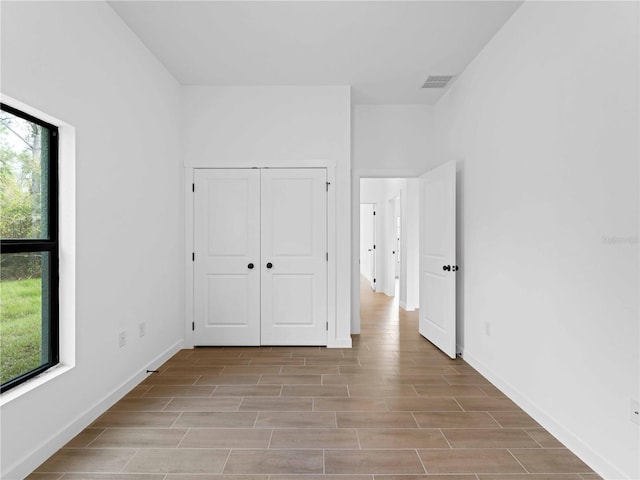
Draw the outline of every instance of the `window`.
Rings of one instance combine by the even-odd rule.
[[[0,391],[4,392],[57,364],[59,360],[58,304],[58,128],[9,106],[0,103]]]

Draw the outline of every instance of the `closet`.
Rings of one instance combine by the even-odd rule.
[[[325,168],[254,168],[250,169],[195,169],[194,177],[194,344],[201,346],[305,345],[327,345],[327,173]]]

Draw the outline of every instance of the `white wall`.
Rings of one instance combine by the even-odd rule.
[[[463,171],[463,262],[459,274],[464,284],[464,358],[476,367],[605,478],[640,478],[638,427],[630,421],[630,398],[638,398],[639,384],[638,273],[639,159],[638,88],[638,2],[525,2],[478,56],[437,106],[436,117],[439,158],[457,160]]]
[[[350,347],[351,269],[351,218],[348,206],[351,196],[350,164],[351,136],[351,120],[350,87],[184,87],[184,160],[186,169],[209,167],[329,167],[331,185],[330,189],[329,224],[330,265],[329,269],[330,287],[333,291],[334,305],[330,305],[330,319],[328,345],[332,347]]]
[[[180,91],[177,83],[152,56],[105,2],[2,2],[2,83],[2,93],[68,123],[76,129],[76,231],[63,233],[76,239],[77,290],[71,293],[71,304],[75,303],[75,367],[27,393],[8,402],[3,394],[1,440],[2,479],[18,479],[30,472],[130,388],[144,378],[144,372],[181,346],[183,335],[183,275],[182,252],[183,213],[180,150]],[[118,332],[127,331],[127,346],[118,348]],[[146,321],[146,337],[138,338],[138,324]],[[68,180],[74,173],[67,170],[69,163],[63,163],[62,177]],[[60,194],[68,200],[68,191]],[[63,288],[68,279],[62,276]]]
[[[432,106],[426,105],[354,105],[353,139],[353,170],[382,171],[389,171],[391,176],[416,176],[423,173],[433,154],[433,125],[434,111]]]

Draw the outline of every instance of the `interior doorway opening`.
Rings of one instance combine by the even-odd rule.
[[[377,295],[383,295],[392,301],[390,307],[396,310],[413,311],[417,309],[419,297],[418,284],[418,234],[418,187],[417,180],[413,178],[360,178],[360,272],[362,285],[370,285],[373,292]],[[366,314],[365,298],[361,293],[360,317]],[[373,272],[373,279],[371,282],[369,272]]]
[[[419,333],[453,359],[457,355],[456,318],[456,278],[459,267],[456,263],[456,199],[457,167],[454,161],[442,164],[417,177],[411,178],[368,178],[360,175],[354,189],[361,203],[375,203],[380,207],[376,212],[376,261],[376,295],[382,295],[389,299],[397,299],[397,313],[410,312],[419,308]],[[352,333],[360,333],[360,323],[365,320],[367,306],[361,292],[357,292],[353,307]],[[359,231],[355,227],[359,226],[359,220],[351,226],[356,239],[352,247],[357,247]]]

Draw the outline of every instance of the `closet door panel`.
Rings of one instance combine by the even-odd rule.
[[[266,345],[326,345],[327,295],[327,238],[326,169],[264,169],[262,174],[261,209],[262,213],[261,272],[261,344]]]
[[[194,345],[260,345],[260,171],[247,169],[207,169],[195,171],[194,213],[195,263],[195,278],[194,307],[195,318]]]

